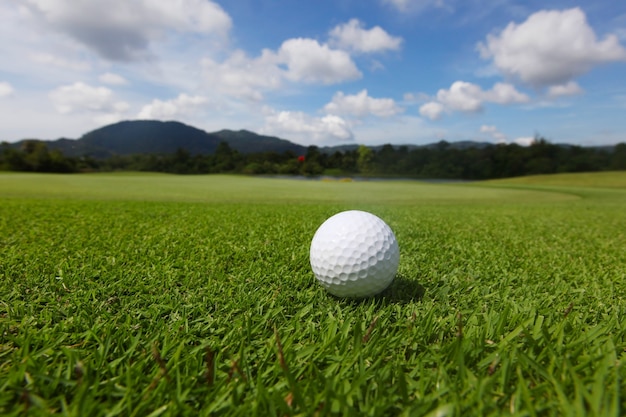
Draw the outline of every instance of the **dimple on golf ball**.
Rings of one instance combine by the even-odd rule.
[[[393,231],[382,219],[370,213],[356,210],[351,210],[339,213],[327,219],[317,230],[312,240],[310,248],[310,263],[316,278],[329,293],[341,297],[366,297],[376,295],[388,287],[395,277],[399,263],[399,247]]]

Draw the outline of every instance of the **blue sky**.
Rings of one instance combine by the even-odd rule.
[[[626,2],[611,0],[583,1],[443,0],[229,0],[8,0],[0,3],[0,140],[76,138],[88,131],[116,121],[139,119],[176,120],[207,130],[244,129],[285,138],[304,145],[411,143],[469,140],[528,144],[537,133],[553,142],[592,145],[626,142]]]

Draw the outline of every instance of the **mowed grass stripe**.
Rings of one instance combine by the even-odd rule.
[[[601,190],[575,198],[561,192],[490,188],[486,185],[426,185],[411,183],[323,183],[231,177],[191,177],[105,174],[105,195],[85,197],[75,189],[62,188],[44,198],[48,176],[28,176],[27,184],[0,203],[0,414],[5,415],[292,415],[619,415],[626,407],[623,387],[626,353],[626,210],[615,189],[601,198]],[[402,252],[399,273],[392,287],[378,298],[354,301],[330,297],[315,281],[308,264],[308,246],[316,228],[337,210],[363,207],[382,217],[395,231]],[[50,177],[97,184],[91,175]],[[410,196],[405,199],[385,195],[389,186]],[[367,195],[352,194],[343,187],[357,185]],[[209,183],[214,190],[198,198],[195,194]],[[322,190],[318,200],[311,192],[318,187]],[[141,188],[133,180],[144,176]],[[172,181],[163,192],[162,181]]]
[[[543,175],[487,181],[480,183],[482,186],[499,187],[507,189],[543,191],[550,192],[563,193],[595,201],[603,200],[606,203],[611,203],[622,204],[626,203],[626,171],[617,171],[615,172],[602,172],[592,173]]]
[[[583,173],[568,173],[548,175],[539,175],[488,181],[488,183],[517,184],[521,184],[545,186],[584,187],[615,188],[626,189],[626,171],[609,171],[605,172]]]

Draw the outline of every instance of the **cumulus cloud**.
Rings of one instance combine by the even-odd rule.
[[[87,111],[100,112],[122,112],[128,109],[128,104],[114,99],[112,90],[105,87],[94,87],[81,82],[77,82],[71,85],[61,86],[50,92],[49,96],[59,113],[64,114]]]
[[[506,83],[496,83],[491,90],[484,92],[483,97],[484,101],[491,102],[503,105],[517,103],[527,103],[530,99],[527,95],[516,90],[513,85]]]
[[[242,51],[236,51],[227,59],[220,63],[208,58],[201,60],[203,81],[211,89],[238,98],[243,98],[254,101],[259,101],[263,99],[263,91],[279,88],[285,75],[278,65],[278,58],[274,52],[265,49],[258,58],[250,58]]]
[[[98,55],[109,60],[126,61],[146,56],[150,43],[170,31],[226,35],[232,24],[230,17],[218,4],[207,0],[188,0],[166,1],[137,0],[133,1],[121,0],[93,0],[89,1],[59,0],[25,0],[22,4],[45,24],[94,50]]]
[[[560,97],[577,95],[583,93],[583,89],[574,81],[571,81],[565,84],[550,86],[547,93],[550,98],[556,98]]]
[[[121,101],[115,99],[113,91],[105,87],[94,87],[81,82],[77,82],[73,84],[59,87],[49,93],[49,97],[58,112],[65,115],[86,114],[92,114],[92,121],[100,125],[116,122],[124,118],[130,107],[128,103]]]
[[[498,130],[496,126],[492,125],[482,125],[480,129],[480,132],[489,135],[499,143],[505,143],[507,139],[507,136]]]
[[[456,81],[451,85],[450,89],[440,89],[437,94],[437,100],[448,109],[466,112],[477,112],[482,110],[482,106],[484,99],[484,93],[480,86],[472,83],[460,81]]]
[[[484,90],[478,85],[472,83],[461,81],[455,81],[449,89],[440,89],[437,94],[436,99],[425,104],[420,107],[420,114],[433,120],[440,119],[444,111],[457,111],[471,113],[482,111],[484,102],[490,102],[504,105],[508,104],[529,102],[530,98],[527,95],[516,90],[513,85],[505,83],[497,83],[489,90]]]
[[[144,106],[140,111],[137,116],[138,119],[153,119],[170,120],[174,118],[179,118],[187,116],[197,112],[200,109],[208,102],[208,98],[201,96],[191,96],[183,93],[171,100],[163,101],[155,98],[150,104]]]
[[[327,44],[321,44],[314,39],[302,38],[295,38],[284,41],[277,53],[279,63],[286,65],[287,69],[286,77],[294,81],[300,81],[308,83],[315,83],[330,84],[357,79],[362,75],[347,52],[341,50],[331,49]]]
[[[202,77],[205,86],[212,90],[232,97],[241,98],[257,102],[263,100],[265,92],[281,88],[285,81],[301,82],[313,84],[333,84],[358,78],[362,75],[347,52],[332,48],[313,39],[303,38],[296,38],[285,40],[277,51],[264,49],[258,57],[252,58],[240,50],[236,50],[226,59],[221,62],[206,57],[201,61]]]
[[[626,60],[626,50],[620,45],[618,37],[613,34],[607,35],[603,40],[598,40],[594,31],[589,25],[583,12],[579,7],[561,11],[540,11],[533,14],[521,24],[511,23],[499,33],[488,35],[486,41],[478,44],[478,49],[483,59],[491,59],[496,68],[507,76],[518,79],[534,87],[539,88],[555,85],[565,85],[573,79],[589,71],[595,66],[606,63]]]
[[[399,49],[402,42],[402,38],[392,36],[380,27],[376,26],[368,30],[363,27],[363,23],[356,19],[352,19],[343,25],[339,25],[330,31],[330,43],[339,48],[361,53],[373,53]]]
[[[269,108],[265,120],[265,124],[260,131],[261,133],[274,135],[291,139],[304,144],[313,144],[317,145],[332,144],[339,142],[345,142],[354,140],[354,136],[347,121],[336,115],[326,115],[322,117],[314,117],[302,112],[296,111],[276,111]]]
[[[514,139],[513,142],[519,145],[524,146],[528,146],[532,145],[535,141],[535,138],[533,137],[521,137]]]
[[[12,85],[7,82],[0,82],[0,98],[11,96],[14,92],[14,87],[13,89]]]
[[[397,105],[393,99],[387,98],[374,98],[369,96],[367,90],[365,89],[354,95],[346,95],[342,92],[337,92],[329,103],[324,106],[324,111],[330,114],[355,116],[360,118],[372,115],[379,117],[389,117],[402,112],[402,109]]]
[[[123,77],[117,74],[109,72],[104,73],[99,76],[99,81],[105,84],[114,85],[124,85],[128,84],[128,81]]]
[[[440,103],[433,101],[426,103],[419,108],[419,113],[423,116],[428,118],[431,120],[439,120],[442,116],[445,110],[444,106]]]

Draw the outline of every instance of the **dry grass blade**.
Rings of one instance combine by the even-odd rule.
[[[274,328],[274,332],[275,338],[277,345],[278,357],[280,365],[283,370],[288,373],[289,371],[287,363],[286,363],[282,344],[277,330],[275,326]]]
[[[158,344],[159,343],[155,342],[152,345],[152,355],[154,359],[157,363],[160,369],[161,374],[165,377],[168,382],[171,381],[166,365],[166,364],[161,355],[158,348]]]
[[[205,354],[205,367],[206,365],[205,379],[208,386],[213,386],[215,379],[214,370],[214,366],[215,354],[211,348],[207,346]]]
[[[563,316],[565,319],[571,312],[573,310],[574,304],[572,301],[564,311]]]
[[[375,317],[374,317],[367,329],[362,339],[362,343],[364,344],[368,342],[378,320],[378,316],[377,316]]]

